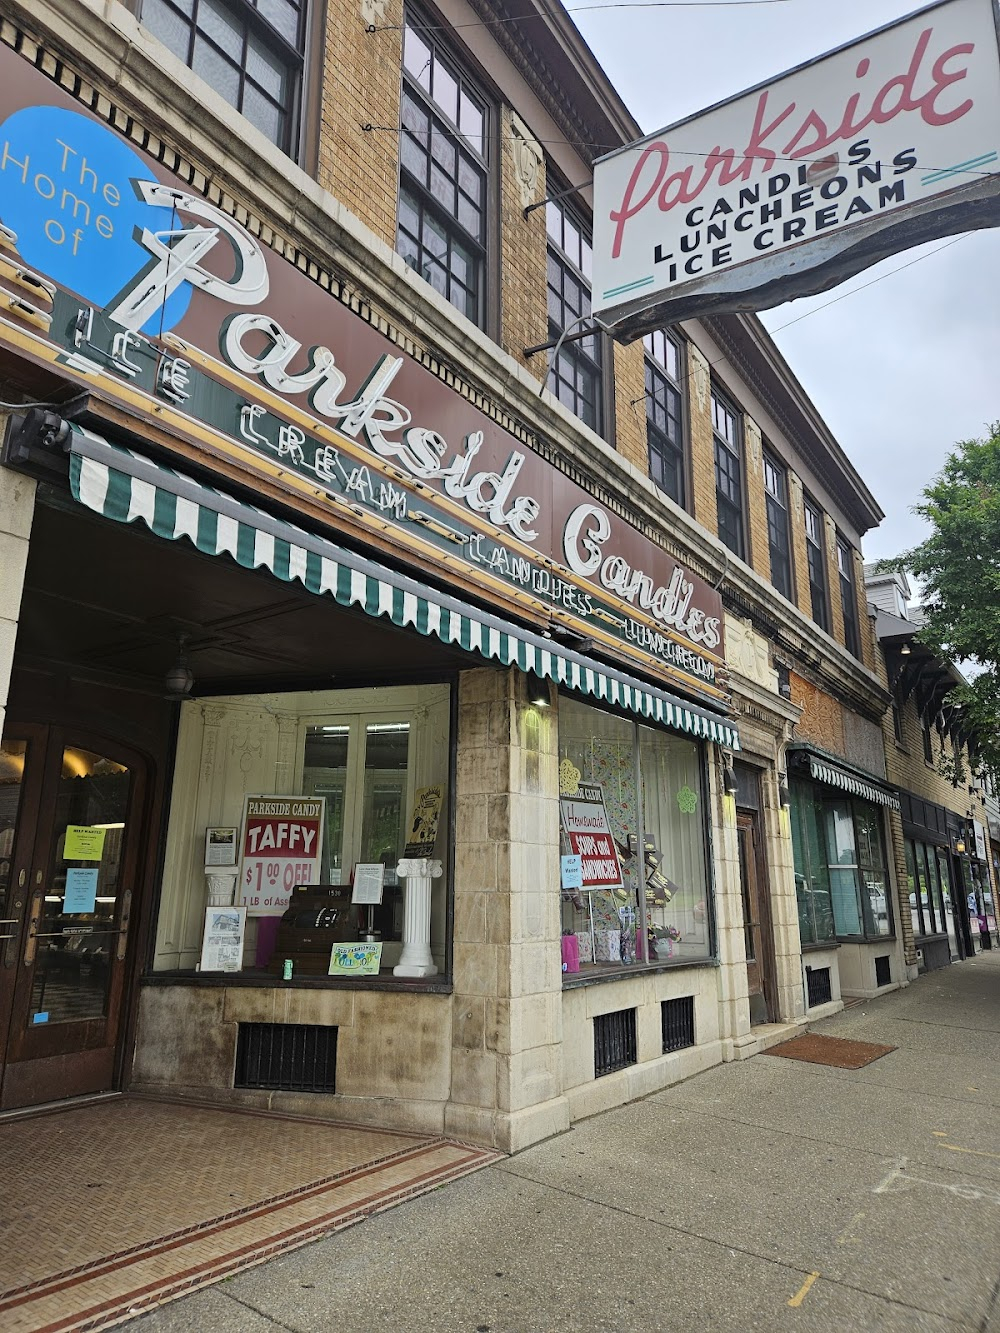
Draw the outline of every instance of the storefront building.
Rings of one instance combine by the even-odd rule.
[[[590,170],[581,143],[625,142],[639,132],[569,22],[545,8],[529,42],[513,23],[462,40],[415,9],[333,6],[280,75],[253,58],[231,88],[220,33],[162,23],[164,6],[101,11],[52,0],[3,25],[0,377],[9,413],[0,476],[0,699],[5,706],[0,754],[0,1110],[125,1087],[448,1133],[511,1150],[724,1059],[751,1055],[854,986],[893,930],[877,816],[892,795],[873,757],[862,781],[842,757],[873,739],[884,698],[857,593],[860,538],[881,514],[756,320],[731,316],[614,349],[598,335],[566,344],[546,375],[553,343],[587,307],[588,248],[583,200],[551,199]],[[816,873],[837,934],[808,940],[832,975],[828,998],[809,1007],[798,851],[835,837]],[[796,793],[813,785],[822,811],[809,826]],[[269,20],[241,13],[251,51]],[[348,111],[348,91],[366,88],[371,114]]]
[[[992,945],[996,928],[985,787],[975,771],[975,739],[964,725],[960,709],[946,702],[948,694],[963,679],[953,664],[941,661],[916,638],[920,624],[918,611],[908,611],[910,588],[905,575],[868,573],[867,592],[877,612],[876,627],[893,696],[886,746],[889,770],[900,792],[896,846],[903,859],[898,909],[908,936],[909,959],[923,971],[935,970]]]

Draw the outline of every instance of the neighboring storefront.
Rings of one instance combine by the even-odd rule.
[[[792,829],[800,931],[810,1008],[832,999],[832,970],[836,968],[842,993],[857,988],[870,993],[900,980],[892,886],[886,849],[886,809],[899,809],[899,797],[880,779],[812,748],[790,748],[789,763]]]

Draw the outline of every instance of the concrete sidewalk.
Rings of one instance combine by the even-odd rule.
[[[826,1034],[893,1044],[899,1049],[857,1072],[760,1055],[746,1063],[723,1066],[636,1104],[595,1117],[554,1139],[352,1228],[208,1288],[127,1325],[137,1333],[246,1333],[405,1329],[495,1333],[548,1333],[553,1330],[676,1330],[680,1333],[815,1330],[848,1333],[1000,1329],[1000,953],[993,952],[920,978],[910,988],[853,1008],[815,1027]]]

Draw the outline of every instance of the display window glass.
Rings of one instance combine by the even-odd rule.
[[[791,786],[793,855],[802,944],[816,944],[842,937],[875,938],[891,934],[894,927],[881,810],[868,801],[826,794],[816,784],[794,780]]]
[[[597,709],[568,698],[561,698],[559,716],[560,751],[561,855],[581,855],[582,886],[564,884],[561,899],[562,927],[570,971],[598,974],[711,956],[711,910],[702,759],[698,743]],[[588,851],[608,851],[603,843],[590,843],[576,828],[604,829],[613,846],[612,854],[588,863]]]
[[[417,802],[436,791],[438,804],[438,840],[425,855],[442,861],[446,872],[433,881],[430,946],[440,973],[446,968],[447,870],[449,860],[450,686],[445,684],[260,695],[190,702],[183,706],[156,951],[156,970],[189,970],[199,966],[207,868],[199,864],[207,827],[240,825],[234,906],[247,905],[240,972],[245,976],[282,976],[286,958],[292,962],[292,979],[327,977],[333,943],[372,942],[381,946],[377,975],[390,978],[404,945],[404,889],[396,870],[407,849]],[[295,857],[290,878],[311,884],[308,895],[286,883],[280,848],[253,869],[250,888],[266,894],[273,873],[280,870],[269,900],[255,902],[243,885],[250,817],[248,798],[256,796],[308,801],[318,838],[308,863]],[[354,888],[358,865],[377,868],[382,900],[359,903]],[[298,951],[288,925],[294,916],[295,930],[311,935]]]

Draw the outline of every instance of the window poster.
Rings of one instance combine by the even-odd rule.
[[[243,946],[247,909],[243,907],[226,906],[207,908],[200,964],[200,972],[238,972],[242,969]]]
[[[622,869],[615,840],[610,827],[601,784],[580,783],[575,793],[561,796],[560,808],[563,827],[573,855],[581,857],[581,886],[583,890],[624,888]]]
[[[321,879],[321,859],[325,803],[322,798],[278,796],[247,796],[245,800],[239,883],[240,902],[251,916],[281,916],[288,906],[292,890],[296,885],[318,883]]]
[[[443,799],[443,786],[438,785],[418,789],[415,795],[414,804],[408,836],[404,851],[404,858],[411,859],[429,858],[433,856],[437,835]]]
[[[65,860],[83,860],[98,861],[102,860],[107,827],[102,825],[88,826],[68,825],[66,829],[63,856]]]

